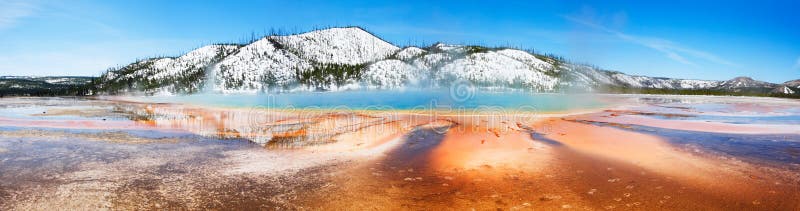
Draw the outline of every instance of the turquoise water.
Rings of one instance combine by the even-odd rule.
[[[384,90],[382,91],[358,91],[324,92],[283,93],[267,94],[202,94],[178,96],[165,96],[149,97],[142,99],[149,102],[180,103],[215,106],[236,107],[294,108],[331,108],[376,110],[401,109],[468,109],[495,108],[546,111],[560,111],[574,109],[597,108],[606,104],[591,95],[555,94],[547,94],[523,92],[498,92],[478,91],[459,95],[453,94],[448,90]]]

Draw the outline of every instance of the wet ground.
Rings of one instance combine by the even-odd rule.
[[[465,113],[418,111],[286,110],[255,108],[229,108],[85,98],[0,98],[0,210],[87,209],[321,209],[352,210],[375,209],[453,210],[540,209],[624,210],[800,210],[800,148],[800,102],[772,98],[634,96],[607,95],[602,98],[615,103],[592,111],[548,113],[521,113],[495,112]]]

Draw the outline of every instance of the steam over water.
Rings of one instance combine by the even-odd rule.
[[[204,71],[205,71],[205,80],[206,78],[204,85],[202,89],[205,93],[213,93],[216,88],[216,73],[218,69],[218,63],[214,63],[206,67]]]
[[[232,95],[209,93],[180,96],[149,97],[142,99],[150,102],[171,103],[184,103],[200,105],[235,107],[298,108],[343,108],[363,110],[414,109],[474,109],[497,108],[516,110],[553,111],[563,111],[575,109],[587,109],[601,107],[606,103],[590,95],[542,94],[522,92],[501,92],[475,91],[467,93],[463,92],[451,92],[451,90],[443,89],[439,90],[387,90],[328,92],[312,92],[292,93],[258,94],[247,95],[237,94]]]

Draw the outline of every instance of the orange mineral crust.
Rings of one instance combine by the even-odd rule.
[[[795,126],[787,124],[728,123],[693,119],[701,116],[692,103],[668,101],[669,105],[653,103],[651,99],[640,105],[626,96],[616,96],[634,105],[588,111],[541,114],[499,112],[464,113],[427,111],[291,110],[205,107],[179,104],[154,104],[123,101],[83,101],[76,106],[60,105],[26,115],[0,113],[0,199],[0,210],[61,209],[268,209],[327,210],[504,210],[512,209],[541,210],[568,209],[601,210],[800,210],[800,158]],[[768,108],[755,104],[737,106],[751,112],[766,110],[786,113],[788,107]],[[701,133],[712,140],[685,139]],[[755,140],[729,139],[746,134]],[[746,147],[732,154],[723,149]],[[773,151],[764,151],[758,146],[770,146]],[[730,107],[722,106],[719,112],[729,112]],[[25,99],[24,105],[36,99]],[[736,103],[748,103],[737,98]]]
[[[798,197],[797,185],[783,185],[785,181],[773,174],[744,163],[688,153],[674,147],[660,137],[593,125],[550,118],[537,124],[547,123],[552,129],[540,138],[557,142],[544,144],[524,132],[517,131],[496,135],[489,129],[455,124],[442,133],[436,131],[418,132],[406,136],[402,144],[386,154],[385,158],[352,166],[333,179],[344,186],[334,189],[338,194],[325,203],[311,203],[321,207],[395,209],[431,208],[436,209],[489,209],[498,207],[559,209],[564,208],[609,209],[759,209],[769,207],[779,209],[794,209],[799,205],[795,202],[787,203],[781,197]],[[435,145],[426,150],[432,141]]]

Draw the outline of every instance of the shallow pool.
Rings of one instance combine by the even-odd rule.
[[[203,94],[176,96],[160,96],[134,99],[149,102],[172,103],[182,103],[215,106],[236,107],[296,108],[326,108],[372,110],[441,109],[466,109],[497,108],[544,111],[563,111],[575,109],[584,109],[600,107],[607,104],[592,95],[584,94],[549,94],[522,92],[503,92],[477,91],[465,94],[459,94],[444,90],[378,90],[372,91],[315,92],[262,94]]]

